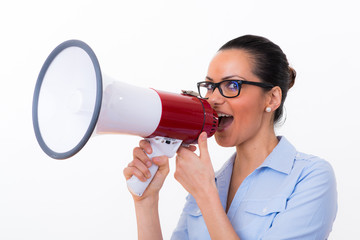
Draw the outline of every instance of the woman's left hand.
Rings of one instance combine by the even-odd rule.
[[[216,188],[215,181],[215,175],[209,154],[207,144],[207,136],[206,131],[200,134],[198,141],[198,145],[200,153],[200,156],[194,153],[197,147],[191,146],[188,148],[184,147],[180,147],[177,153],[176,162],[176,170],[174,176],[177,181],[196,199],[199,197],[205,197],[208,190],[212,188]]]

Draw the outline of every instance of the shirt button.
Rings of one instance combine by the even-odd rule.
[[[267,208],[266,207],[261,211],[264,213],[268,212],[267,211]]]

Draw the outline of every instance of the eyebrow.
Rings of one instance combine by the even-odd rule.
[[[246,79],[238,75],[229,75],[231,76],[227,76],[223,78],[222,79],[222,80],[226,80],[234,78],[234,77],[239,78],[243,80],[244,80]],[[214,80],[208,76],[206,76],[206,79],[213,82]]]
[[[211,78],[207,76],[206,75],[206,79],[213,82],[214,80]]]

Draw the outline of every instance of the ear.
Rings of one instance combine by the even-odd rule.
[[[282,91],[280,87],[278,86],[274,86],[267,94],[267,99],[266,104],[267,102],[266,108],[271,108],[271,112],[275,111],[280,106],[282,97]]]

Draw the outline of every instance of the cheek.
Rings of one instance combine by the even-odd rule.
[[[234,121],[233,132],[235,133],[232,137],[237,139],[241,138],[240,141],[246,140],[246,139],[251,137],[256,134],[256,133],[260,128],[262,124],[264,110],[263,109],[263,105],[261,101],[247,101],[237,106],[237,110],[234,109]]]
[[[256,135],[262,126],[265,102],[263,97],[264,96],[257,92],[253,92],[239,98],[233,99],[227,102],[227,107],[232,113],[234,120],[231,127],[227,131],[221,132],[216,132],[215,137],[216,140],[219,145],[225,147],[229,147],[238,145],[246,141]]]
[[[235,123],[237,126],[235,127],[249,127],[253,125],[255,123],[261,118],[263,111],[262,112],[263,104],[260,98],[243,98],[242,101],[235,102],[232,107],[233,109]]]
[[[215,135],[216,142],[223,147],[230,147],[238,145],[250,138],[257,132],[261,125],[261,119],[260,115],[255,107],[251,105],[244,106],[238,106],[238,110],[235,112],[234,110],[234,120],[232,124],[231,128],[227,129],[227,131],[221,132],[216,132]]]
[[[237,128],[246,128],[250,127],[254,125],[260,120],[261,116],[260,107],[253,104],[252,105],[248,104],[250,105],[246,105],[239,109],[234,116],[235,122]]]
[[[255,114],[254,111],[247,111],[244,109],[245,110],[238,113],[240,114],[235,117],[235,119],[233,129],[233,133],[231,138],[237,143],[242,142],[254,135],[258,128],[259,130],[260,123],[259,119],[258,114]]]

